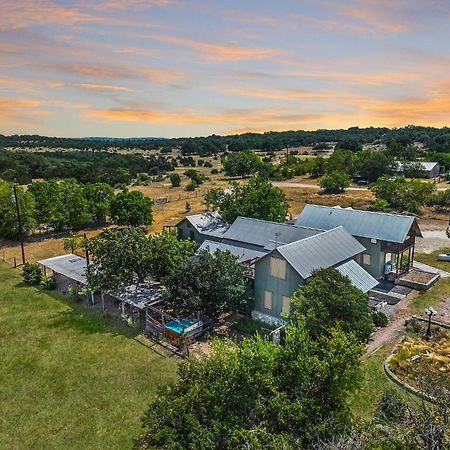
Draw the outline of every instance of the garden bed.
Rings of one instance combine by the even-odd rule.
[[[388,368],[399,381],[416,390],[427,395],[433,395],[424,379],[428,377],[442,376],[446,376],[450,377],[450,332],[442,327],[436,326],[432,326],[432,337],[426,340],[425,335],[427,324],[417,321],[408,326],[408,332],[405,338],[396,348],[394,352],[388,360]]]
[[[425,291],[429,289],[437,282],[441,275],[438,274],[415,269],[414,269],[394,281],[399,285],[404,286],[421,291]]]

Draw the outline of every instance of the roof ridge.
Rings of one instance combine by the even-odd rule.
[[[311,207],[329,209],[348,211],[351,211],[359,213],[364,213],[375,214],[385,216],[391,216],[412,219],[416,219],[416,217],[411,215],[398,214],[381,212],[382,211],[374,211],[364,210],[349,208],[345,208],[338,206],[340,205],[332,206],[320,205],[312,204],[308,204],[304,206],[306,207]]]
[[[341,229],[346,232],[348,233],[344,228],[342,225],[329,229],[330,230],[325,230],[321,233],[316,234],[290,243],[281,245],[275,249],[274,250],[287,247],[300,242],[306,241],[310,239],[322,236],[327,233],[334,232],[339,229]]]
[[[305,226],[299,225],[301,226],[294,225],[296,224],[291,224],[284,222],[278,222],[261,219],[248,217],[244,216],[238,216],[235,220],[230,226],[234,224],[238,219],[244,219],[254,221],[262,222],[275,225],[279,225],[287,227],[294,229],[304,229],[318,231],[324,231],[323,229],[319,228]]]

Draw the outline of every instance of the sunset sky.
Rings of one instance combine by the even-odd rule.
[[[450,125],[450,0],[215,0],[84,0],[74,1],[30,0],[0,0],[0,134],[40,134],[71,137],[92,136],[193,136],[271,130],[337,128],[356,126]]]

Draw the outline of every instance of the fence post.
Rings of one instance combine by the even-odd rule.
[[[14,255],[14,268],[16,268],[17,267],[16,258]]]

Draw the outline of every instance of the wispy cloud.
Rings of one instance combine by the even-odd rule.
[[[132,89],[124,86],[110,85],[105,84],[85,83],[79,83],[74,85],[89,90],[111,91],[122,92],[138,92],[134,89]]]
[[[36,118],[39,117],[49,115],[49,111],[42,109],[38,109],[44,104],[40,101],[29,99],[0,98],[0,126],[19,125],[27,125],[32,126],[36,125]]]
[[[255,60],[260,60],[271,59],[284,53],[283,50],[268,48],[242,46],[237,44],[218,44],[181,37],[159,34],[152,34],[147,37],[155,40],[191,49],[200,53],[204,59],[212,61],[232,61]]]

